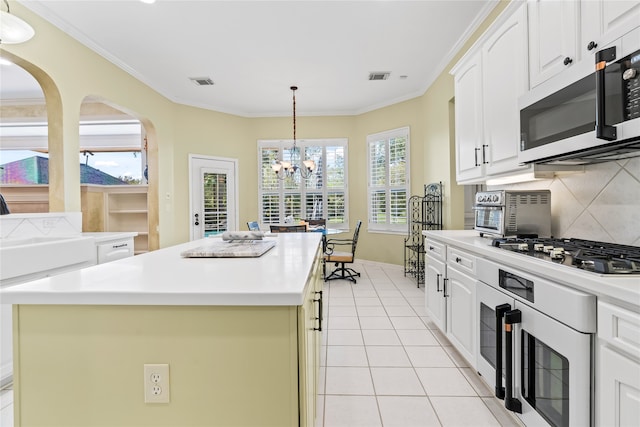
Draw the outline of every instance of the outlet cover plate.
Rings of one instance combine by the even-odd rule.
[[[144,403],[170,403],[169,370],[169,364],[144,364]]]

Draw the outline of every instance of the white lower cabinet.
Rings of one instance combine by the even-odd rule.
[[[476,319],[475,300],[476,280],[468,275],[459,272],[450,266],[447,266],[447,279],[445,288],[447,293],[445,296],[447,300],[447,336],[452,343],[469,362],[475,365],[475,343]]]
[[[640,425],[640,314],[625,309],[605,302],[598,302],[598,345],[596,357],[597,362],[596,371],[596,412],[597,426],[612,426],[619,427]]]
[[[425,270],[425,305],[427,313],[436,326],[444,333],[456,348],[471,364],[475,365],[475,333],[477,323],[475,305],[475,256],[454,247],[447,246],[437,242],[426,241],[425,245],[427,254]]]

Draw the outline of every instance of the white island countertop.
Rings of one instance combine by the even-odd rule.
[[[595,295],[601,300],[606,300],[640,312],[640,275],[606,275],[590,272],[553,263],[491,246],[492,239],[490,236],[480,237],[478,231],[464,230],[437,230],[433,231],[423,231],[423,235],[428,239],[436,240],[471,252],[476,255],[516,269],[519,269],[555,282]]]
[[[8,304],[161,305],[194,305],[251,306],[302,305],[304,293],[321,240],[321,233],[282,233],[266,239],[276,239],[277,245],[259,258],[182,258],[180,252],[202,246],[216,238],[206,238],[111,262],[18,285],[2,291],[2,303]]]

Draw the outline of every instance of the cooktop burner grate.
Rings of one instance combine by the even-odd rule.
[[[640,247],[603,242],[570,238],[565,239],[545,238],[504,238],[492,240],[492,245],[499,248],[516,252],[552,262],[601,274],[640,274]]]

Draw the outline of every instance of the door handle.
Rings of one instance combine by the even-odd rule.
[[[606,125],[606,109],[605,102],[606,92],[605,87],[606,63],[616,58],[616,47],[615,46],[596,52],[595,56],[596,66],[596,138],[611,141],[617,139],[616,126]]]
[[[496,356],[495,379],[495,396],[500,399],[504,399],[505,395],[505,389],[502,383],[502,366],[503,362],[502,357],[502,333],[503,327],[502,325],[504,314],[512,309],[511,308],[510,304],[502,304],[495,307],[496,325],[495,332],[496,330]]]
[[[199,225],[199,215],[197,212],[194,216],[195,218],[194,225],[197,226]]]
[[[512,333],[513,325],[522,322],[522,315],[520,310],[516,309],[509,311],[504,314],[506,355],[505,360],[506,379],[505,396],[505,408],[513,412],[522,413],[522,405],[519,399],[513,396],[513,338]]]

